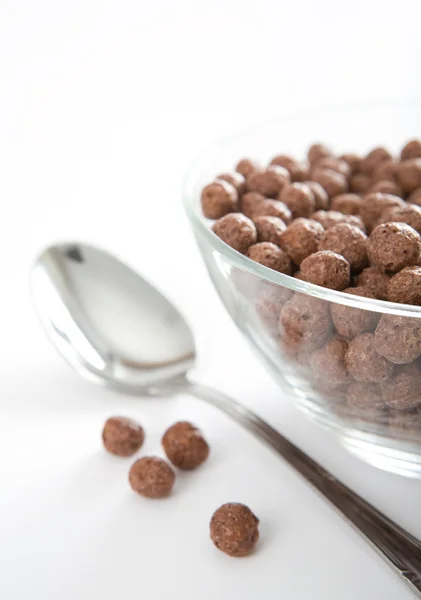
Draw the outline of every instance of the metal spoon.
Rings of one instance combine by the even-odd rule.
[[[188,392],[200,397],[223,411],[274,448],[283,458],[337,508],[372,544],[411,587],[413,591],[421,596],[421,543],[349,489],[264,421],[232,399],[215,390],[191,381],[187,374],[195,359],[195,345],[191,330],[179,311],[155,288],[127,266],[106,252],[85,244],[68,243],[49,247],[38,258],[31,272],[31,288],[38,316],[49,339],[63,357],[81,374],[107,386],[131,394],[158,395]]]

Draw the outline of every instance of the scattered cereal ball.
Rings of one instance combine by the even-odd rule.
[[[365,196],[361,209],[361,216],[365,225],[369,231],[375,227],[381,215],[387,208],[404,206],[402,199],[396,196],[377,192],[378,193],[371,193]]]
[[[349,286],[350,280],[350,266],[347,260],[342,256],[334,252],[327,250],[323,250],[314,253],[304,259],[301,264],[300,269],[306,281],[324,287],[336,290],[342,290]]]
[[[209,447],[200,430],[188,422],[178,422],[167,429],[162,438],[162,444],[167,457],[173,465],[183,470],[191,470],[196,468],[204,462],[208,458],[209,452]]]
[[[226,181],[219,180],[211,183],[204,187],[202,191],[201,198],[202,210],[205,217],[211,219],[218,219],[238,209],[238,193],[234,186]]]
[[[402,162],[398,166],[397,171],[397,175],[398,181],[405,193],[410,193],[421,186],[421,158],[413,158]]]
[[[338,384],[347,383],[350,378],[347,367],[345,363],[345,357],[348,347],[348,343],[344,340],[335,337],[321,348],[317,350],[311,355],[310,364],[313,373],[317,378],[321,378],[333,384]]]
[[[401,152],[400,157],[402,161],[408,160],[413,158],[417,158],[421,157],[421,141],[417,139],[412,139],[402,148]]]
[[[315,211],[315,198],[310,188],[305,183],[292,183],[283,187],[279,195],[279,200],[283,202],[290,210],[294,218],[303,217],[308,217]]]
[[[282,233],[287,229],[285,222],[281,219],[277,217],[267,216],[262,216],[255,219],[254,222],[256,227],[258,239],[259,242],[271,242],[280,247],[280,242]]]
[[[275,200],[269,199],[265,199],[264,201],[254,206],[253,214],[253,219],[256,219],[261,216],[272,216],[277,217],[281,219],[288,225],[292,220],[292,216],[291,212],[287,206],[283,202]]]
[[[240,207],[243,214],[251,219],[253,218],[255,212],[257,212],[257,208],[266,200],[266,197],[256,192],[248,192],[243,194],[240,200]]]
[[[305,258],[311,254],[317,251],[318,245],[324,230],[321,224],[311,220],[302,218],[298,218],[291,223],[285,232],[281,235],[281,247],[290,257],[296,265],[300,265]]]
[[[239,196],[241,196],[246,190],[246,181],[245,177],[238,172],[234,171],[235,172],[225,173],[218,175],[216,179],[226,181],[232,185],[236,189]]]
[[[332,170],[342,174],[348,179],[351,175],[351,171],[350,167],[347,162],[335,157],[332,156],[328,157],[322,157],[310,166],[312,171],[319,168]]]
[[[357,227],[344,223],[340,223],[325,231],[319,243],[319,250],[329,250],[343,256],[348,262],[353,272],[361,271],[367,265],[367,236]]]
[[[361,209],[362,201],[362,197],[356,194],[351,193],[347,193],[336,196],[332,198],[331,209],[334,211],[340,212],[347,215],[359,215]]]
[[[312,172],[311,179],[321,185],[326,191],[330,198],[331,197],[348,192],[348,185],[346,177],[340,173],[331,169],[317,168]]]
[[[421,305],[421,268],[417,266],[413,267],[406,267],[392,277],[389,282],[387,299],[391,302],[414,305]]]
[[[382,388],[383,396],[385,403],[391,408],[395,410],[406,410],[414,408],[421,405],[421,374],[416,365],[413,363],[397,367],[393,375]]]
[[[393,157],[391,155],[385,148],[377,147],[370,151],[365,158],[361,161],[360,166],[360,171],[367,175],[371,175],[376,168],[384,161],[389,160]]]
[[[262,289],[257,292],[257,298],[255,302],[255,306],[256,312],[261,322],[271,335],[275,337],[279,336],[278,324],[281,310],[284,305],[292,296],[293,292],[287,288],[285,288],[268,284],[264,284]]]
[[[381,411],[384,407],[384,402],[381,390],[379,384],[360,381],[354,381],[348,386],[347,393],[347,405],[352,409],[370,412]]]
[[[369,290],[376,299],[387,300],[389,279],[390,279],[388,275],[382,272],[376,267],[366,267],[357,277],[356,281],[358,288],[363,287]]]
[[[405,203],[403,206],[395,207],[390,207],[383,212],[377,224],[392,222],[401,222],[411,226],[414,229],[421,235],[421,208],[418,206]]]
[[[257,171],[261,169],[260,165],[257,162],[247,158],[244,158],[237,163],[235,170],[242,175],[246,179],[253,171]]]
[[[366,192],[371,184],[371,180],[370,176],[364,174],[359,172],[357,172],[351,177],[350,182],[350,191],[357,194],[362,194]]]
[[[226,554],[233,557],[242,557],[251,553],[257,544],[259,537],[258,524],[259,526],[259,520],[248,507],[243,504],[237,503],[227,503],[218,508],[213,515],[210,522],[210,536],[212,541],[217,548]]]
[[[386,380],[391,376],[393,369],[393,364],[383,356],[378,353],[375,346],[374,334],[370,333],[364,333],[357,336],[349,342],[348,350],[345,357],[346,364],[351,375],[358,381],[378,383]]]
[[[316,212],[311,215],[311,219],[316,221],[320,223],[323,227],[326,230],[340,223],[348,223],[359,228],[365,233],[365,228],[363,223],[360,217],[356,215],[346,215],[341,213],[337,211],[325,211],[321,210]]]
[[[351,339],[362,333],[374,330],[380,318],[380,314],[369,310],[355,308],[350,306],[344,305],[337,303],[332,303],[330,309],[332,320],[338,334],[346,338]],[[375,295],[368,289],[362,287],[360,288],[351,288],[343,289],[344,293],[374,299]]]
[[[292,273],[292,265],[291,260],[287,253],[283,251],[280,247],[270,242],[260,242],[249,247],[247,254],[249,258],[262,265],[282,273],[289,275]]]
[[[404,192],[396,182],[390,181],[385,180],[383,181],[379,181],[371,185],[368,190],[369,193],[380,193],[394,195],[398,197],[403,198]]]
[[[419,187],[414,190],[407,199],[407,202],[417,205],[421,206],[421,187]]]
[[[347,153],[342,155],[338,158],[347,162],[351,170],[351,173],[354,174],[359,171],[361,159],[359,156],[353,153]]]
[[[144,457],[134,462],[129,472],[129,483],[134,491],[143,496],[150,498],[161,498],[168,495],[172,490],[175,480],[175,474],[171,467],[162,459],[155,457]]]
[[[313,194],[315,201],[315,209],[316,211],[328,209],[329,205],[329,197],[325,189],[317,182],[307,180],[303,182],[309,187]]]
[[[297,351],[304,350],[310,352],[323,345],[327,340],[331,331],[331,321],[329,311],[329,303],[323,300],[313,297],[301,294],[295,294],[281,309],[279,324],[279,332],[286,345],[293,351]]]
[[[380,319],[375,332],[375,345],[377,352],[395,364],[407,364],[412,362],[421,356],[421,319],[388,314],[383,314]]]
[[[272,198],[276,197],[284,185],[290,182],[289,172],[281,166],[274,165],[267,167],[269,168],[253,171],[247,178],[247,189],[250,191],[255,191],[262,194],[267,197]]]
[[[300,182],[304,181],[308,176],[308,169],[305,164],[300,162],[289,156],[285,155],[278,155],[273,158],[270,164],[275,165],[281,166],[289,171],[290,177],[292,182]]]
[[[386,223],[377,226],[373,231],[368,239],[367,245],[367,249],[369,260],[385,272],[395,273],[407,266],[416,265],[419,259],[421,250],[421,236],[411,227],[403,223]]]
[[[102,438],[104,446],[108,451],[118,456],[127,457],[132,455],[138,451],[143,444],[145,436],[144,431],[140,424],[131,419],[117,416],[108,418],[104,425],[102,433]]]
[[[256,242],[257,238],[257,232],[254,223],[247,217],[240,213],[233,213],[225,216],[216,221],[212,227],[213,232],[226,243],[233,248],[243,254],[245,254],[250,246]]]
[[[318,143],[312,145],[309,149],[307,155],[308,160],[310,164],[312,164],[324,157],[332,156],[331,150],[326,146],[322,144]]]
[[[392,182],[396,182],[396,178],[398,162],[392,159],[386,159],[388,160],[381,161],[378,165],[374,170],[372,174],[372,181],[373,183],[387,180]]]

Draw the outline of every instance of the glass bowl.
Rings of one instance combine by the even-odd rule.
[[[185,207],[206,266],[217,291],[230,315],[277,382],[283,387],[289,386],[296,404],[310,416],[335,432],[350,451],[373,465],[402,474],[421,477],[421,357],[421,307],[398,304],[348,294],[320,287],[274,271],[250,260],[221,241],[210,229],[211,223],[203,217],[200,204],[200,190],[218,174],[231,170],[241,157],[252,157],[266,163],[275,155],[285,153],[303,159],[309,144],[320,141],[326,143],[338,153],[355,152],[361,154],[380,144],[397,153],[406,141],[421,135],[421,102],[406,101],[301,112],[251,128],[213,145],[194,164],[187,176],[184,191]],[[357,335],[364,336],[356,346],[354,372],[369,367],[371,382],[357,381],[343,369],[343,359],[349,343]],[[375,350],[380,342],[387,359],[382,358]]]

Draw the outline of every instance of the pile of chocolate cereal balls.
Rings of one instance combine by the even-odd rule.
[[[247,158],[240,160],[233,171],[221,174],[202,189],[201,200],[203,215],[212,221],[212,231],[229,246],[265,267],[319,286],[366,298],[421,306],[421,141],[413,139],[404,145],[397,158],[382,147],[376,147],[363,157],[353,154],[335,155],[326,145],[314,144],[309,148],[306,162],[285,155],[275,156],[267,167]],[[262,285],[262,291],[253,287],[255,308],[270,336],[277,341],[281,354],[304,370],[316,389],[327,398],[333,397],[346,415],[357,414],[374,423],[382,422],[398,437],[409,433],[421,442],[421,319],[359,309],[291,291],[281,286]]]

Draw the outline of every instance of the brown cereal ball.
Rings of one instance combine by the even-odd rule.
[[[283,202],[275,200],[269,199],[265,199],[264,201],[256,205],[253,212],[253,219],[256,219],[261,216],[272,216],[280,218],[284,223],[289,224],[292,220],[292,216],[291,212],[287,206]]]
[[[421,235],[421,208],[418,206],[405,203],[403,206],[397,207],[392,207],[385,210],[382,214],[377,224],[392,222],[401,222],[411,226],[414,229]]]
[[[375,332],[375,345],[377,352],[395,364],[407,364],[412,362],[421,356],[421,319],[406,317],[395,315],[383,314],[380,319]]]
[[[378,193],[371,193],[365,196],[362,203],[360,215],[368,231],[375,227],[381,215],[387,208],[404,206],[402,199],[396,196],[377,192]]]
[[[265,201],[266,201],[266,197],[256,192],[248,192],[243,194],[240,200],[240,208],[242,213],[248,217],[252,219],[254,215],[254,213],[258,211],[258,207]]]
[[[307,180],[303,182],[309,187],[313,194],[315,201],[315,209],[316,211],[328,209],[329,205],[329,197],[325,189],[317,182]]]
[[[357,277],[356,281],[358,288],[363,287],[367,289],[372,293],[374,298],[383,300],[387,300],[389,279],[390,279],[388,275],[382,272],[376,267],[366,267]]]
[[[276,155],[272,160],[270,164],[280,166],[284,168],[289,172],[290,176],[292,182],[300,182],[304,181],[308,176],[308,167],[304,163],[300,162],[289,156],[285,155]]]
[[[360,272],[367,264],[367,236],[358,228],[352,225],[345,223],[340,223],[325,231],[319,243],[319,250],[329,250],[343,256],[349,262],[352,272]]]
[[[330,309],[332,320],[338,334],[346,338],[351,339],[360,334],[366,332],[374,331],[381,314],[371,311],[352,307],[336,303],[332,303]],[[360,288],[351,288],[343,289],[344,293],[374,299],[375,295],[368,289],[362,287]]]
[[[207,460],[209,453],[209,447],[200,430],[189,422],[177,422],[166,430],[162,438],[162,444],[167,457],[173,465],[183,470],[193,470]]]
[[[300,265],[305,258],[311,254],[317,251],[318,244],[324,231],[323,227],[315,221],[302,218],[298,218],[291,223],[285,232],[281,235],[281,247],[290,257],[296,265]]]
[[[255,303],[255,309],[259,319],[265,328],[272,336],[277,337],[279,336],[278,324],[281,310],[285,303],[292,297],[293,293],[291,290],[277,286],[266,284],[262,289],[258,291]]]
[[[394,436],[400,439],[403,437],[410,437],[419,442],[421,434],[421,411],[419,407],[408,411],[390,410],[388,422],[389,428]]]
[[[346,364],[351,375],[358,381],[377,383],[383,382],[391,376],[393,369],[393,364],[388,360],[376,351],[374,334],[370,333],[362,333],[350,341],[345,358]]]
[[[211,183],[204,187],[202,191],[201,198],[202,210],[205,217],[211,219],[218,219],[229,213],[234,212],[238,207],[238,193],[234,186],[226,181],[220,180]]]
[[[285,204],[290,210],[294,218],[304,217],[308,217],[315,211],[315,198],[310,188],[305,183],[292,183],[283,187],[279,195],[279,200]]]
[[[252,220],[240,213],[233,213],[223,217],[216,221],[212,227],[213,232],[221,239],[230,246],[239,252],[245,254],[250,246],[257,242],[257,230]]]
[[[417,188],[421,187],[421,158],[413,158],[403,162],[398,165],[397,171],[397,175],[398,181],[404,191],[409,194],[413,192]]]
[[[342,174],[348,179],[351,175],[351,171],[350,167],[347,162],[335,157],[331,156],[332,157],[323,157],[321,158],[311,165],[311,172],[318,168],[326,169],[330,169],[337,172]]]
[[[167,496],[172,490],[175,480],[175,474],[171,467],[163,460],[157,457],[144,457],[134,462],[129,472],[129,483],[134,491],[143,496],[150,498],[161,498]]]
[[[340,159],[345,161],[349,166],[351,170],[351,173],[354,174],[359,171],[359,170],[361,159],[359,156],[353,153],[348,153],[344,154],[339,157]]]
[[[345,361],[345,357],[348,347],[348,342],[335,337],[321,348],[317,350],[311,355],[310,364],[313,374],[317,377],[334,384],[341,384],[346,383],[351,379]]]
[[[392,277],[389,282],[387,299],[391,302],[414,305],[421,305],[421,267],[415,266],[417,267],[406,267]]]
[[[331,211],[321,211],[316,212],[311,215],[311,219],[316,221],[320,223],[323,227],[326,230],[340,223],[348,223],[359,228],[365,233],[365,228],[363,223],[360,217],[356,215],[346,215],[341,213],[337,211],[329,210]]]
[[[375,412],[383,410],[384,406],[384,402],[380,385],[375,383],[369,383],[362,381],[354,381],[348,386],[347,393],[347,405],[352,409],[360,411]]]
[[[350,282],[350,266],[347,260],[342,256],[334,252],[327,250],[323,250],[314,253],[303,260],[300,267],[301,272],[307,282],[324,287],[336,290],[342,290],[348,287]]]
[[[247,187],[248,191],[254,191],[262,194],[267,197],[272,198],[276,197],[284,185],[290,182],[289,172],[281,166],[274,165],[264,169],[253,171],[247,178]]]
[[[397,160],[389,159],[380,162],[374,170],[372,174],[372,182],[387,181],[396,182],[397,168],[398,164]]]
[[[302,281],[307,281],[305,277],[301,271],[299,269],[293,276],[293,277]]]
[[[249,258],[262,265],[282,273],[289,275],[292,273],[292,265],[291,260],[287,253],[283,251],[280,247],[270,242],[260,242],[249,247],[247,254]]]
[[[367,243],[367,249],[369,260],[385,272],[395,273],[407,266],[412,266],[417,264],[420,256],[421,248],[421,236],[411,227],[403,223],[386,223],[377,226],[373,231],[370,236]]]
[[[421,141],[417,139],[414,139],[407,142],[401,151],[400,157],[402,161],[408,160],[413,158],[417,158],[421,157]]]
[[[323,168],[317,168],[312,172],[311,177],[312,180],[320,184],[326,191],[329,197],[331,197],[348,192],[348,183],[346,177],[340,173],[331,169]]]
[[[340,212],[347,215],[359,215],[361,209],[362,201],[362,197],[356,194],[349,193],[347,194],[343,194],[333,197],[331,203],[331,209],[334,211]]]
[[[382,392],[385,403],[391,408],[395,410],[408,410],[421,405],[421,374],[416,365],[413,363],[397,367],[393,375],[387,382],[387,384],[382,385]]]
[[[284,342],[291,350],[296,352],[303,351],[311,352],[324,344],[327,340],[331,331],[331,322],[329,310],[329,303],[323,300],[302,294],[295,294],[283,307],[280,314],[279,327],[280,335]]]
[[[364,194],[368,189],[371,183],[371,177],[365,174],[358,172],[351,177],[350,182],[350,191],[354,193],[360,194]]]
[[[236,189],[239,196],[241,196],[246,190],[246,181],[245,177],[238,172],[233,171],[235,172],[225,173],[218,175],[216,179],[226,181],[232,185]]]
[[[420,188],[416,188],[410,195],[407,199],[407,202],[417,205],[421,206],[421,186]]]
[[[283,232],[287,229],[285,222],[281,219],[277,217],[267,216],[262,216],[255,219],[254,222],[256,227],[258,239],[259,242],[271,242],[280,247],[281,236]]]
[[[235,171],[241,174],[246,179],[253,171],[257,171],[261,168],[259,163],[253,160],[245,158],[239,161],[235,167]]]
[[[307,156],[309,163],[312,164],[324,157],[328,157],[333,155],[332,151],[326,146],[319,143],[311,145],[308,151]]]
[[[365,158],[361,161],[360,166],[360,171],[367,175],[371,175],[376,168],[384,161],[389,160],[393,157],[391,155],[384,147],[377,147],[370,151]]]
[[[390,181],[384,180],[386,181],[379,181],[370,186],[368,191],[371,193],[377,193],[375,192],[394,195],[403,198],[404,194],[403,191],[397,183]]]
[[[108,418],[104,425],[102,433],[102,438],[104,446],[109,452],[122,457],[127,457],[132,455],[138,451],[143,444],[145,436],[144,431],[140,424],[133,420],[128,418],[116,416]]]
[[[210,522],[210,536],[212,541],[217,548],[226,554],[232,557],[242,557],[251,553],[257,544],[259,537],[258,524],[259,526],[259,520],[248,507],[243,504],[237,503],[227,503],[218,508],[213,515]]]

